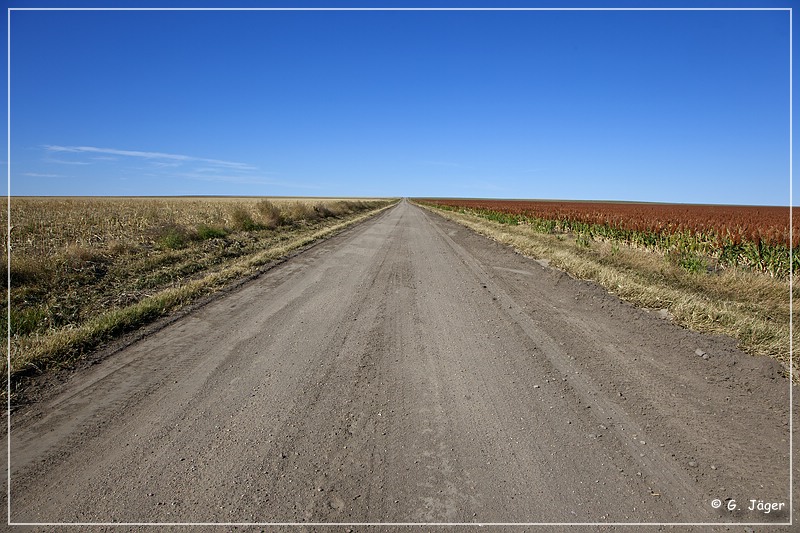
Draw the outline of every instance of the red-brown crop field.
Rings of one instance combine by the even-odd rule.
[[[423,203],[444,209],[464,211],[506,224],[528,224],[543,232],[573,232],[585,239],[598,237],[616,240],[666,251],[677,257],[679,262],[691,269],[700,270],[710,265],[701,258],[707,258],[720,267],[735,265],[744,266],[780,277],[789,275],[790,247],[797,253],[800,243],[800,221],[795,219],[790,239],[789,207],[772,206],[738,206],[605,202],[502,200],[464,199],[419,199]],[[793,253],[793,271],[798,269],[798,254]]]

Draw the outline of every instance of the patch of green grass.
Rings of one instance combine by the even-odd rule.
[[[705,273],[707,270],[707,262],[699,255],[691,253],[683,253],[677,262],[683,268],[689,272],[696,273]]]
[[[184,248],[194,239],[195,235],[192,235],[187,228],[177,224],[165,224],[155,230],[155,243],[161,248],[167,250],[178,250]]]
[[[228,234],[223,228],[205,225],[206,224],[200,224],[196,229],[197,235],[200,240],[205,240],[219,238],[224,238]]]
[[[591,236],[587,234],[579,234],[576,238],[576,245],[580,248],[589,248],[591,245]]]
[[[12,309],[10,314],[11,324],[11,335],[28,335],[32,333],[41,331],[47,327],[48,315],[48,311],[42,306],[39,305],[22,309]]]

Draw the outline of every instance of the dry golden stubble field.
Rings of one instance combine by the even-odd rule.
[[[10,199],[10,295],[10,317],[3,313],[3,321],[10,320],[12,375],[23,376],[70,364],[103,342],[154,320],[237,279],[253,274],[262,266],[302,246],[329,235],[393,203],[387,199],[182,197],[137,198],[83,197],[15,197]],[[9,213],[3,210],[2,223],[6,227]],[[3,269],[7,271],[8,257],[2,258]]]

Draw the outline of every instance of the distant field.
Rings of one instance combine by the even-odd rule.
[[[734,266],[746,267],[780,277],[789,276],[790,247],[797,251],[800,244],[800,216],[794,220],[793,241],[790,243],[789,208],[773,206],[743,206],[571,201],[492,200],[484,199],[420,199],[419,201],[445,209],[462,210],[492,220],[507,224],[530,226],[545,233],[566,232],[574,233],[587,243],[594,238],[608,239],[660,250],[689,270]],[[800,266],[800,254],[794,253],[794,271]]]
[[[68,200],[72,199],[81,200],[92,200],[97,199],[111,201],[146,200],[189,201],[200,201],[205,200],[217,202],[257,202],[266,198],[273,202],[300,201],[308,202],[333,201],[364,201],[383,200],[383,198],[361,197],[326,197],[310,196],[306,197],[294,196],[272,196],[268,197],[258,196],[216,196],[189,195],[185,196],[72,196],[14,196],[13,199],[36,200]]]
[[[321,238],[391,203],[385,199],[363,199],[184,197],[175,198],[61,197],[12,197],[10,210],[12,367],[15,371],[41,369],[79,356],[103,340],[133,329],[229,282],[249,274],[292,249]],[[1,223],[5,226],[7,213],[3,210]],[[7,261],[5,256],[2,263],[5,278]]]
[[[11,232],[14,260],[34,256],[50,256],[65,252],[66,247],[90,247],[96,251],[106,248],[118,250],[122,247],[158,245],[161,241],[173,239],[177,233],[184,235],[189,241],[210,231],[229,233],[247,229],[265,228],[296,223],[307,223],[326,218],[331,214],[340,215],[383,200],[375,199],[356,199],[265,197],[12,197],[11,202]],[[6,213],[3,209],[2,219],[5,226]],[[276,216],[280,216],[288,224],[283,224]],[[314,212],[315,205],[321,209]],[[279,214],[273,207],[277,205]]]

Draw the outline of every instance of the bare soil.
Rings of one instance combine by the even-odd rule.
[[[745,531],[744,524],[789,522],[789,385],[775,360],[743,354],[732,339],[695,333],[676,326],[662,313],[634,308],[599,287],[522,256],[437,215],[404,203],[316,246],[69,377],[38,388],[36,400],[13,411],[11,422],[11,521],[16,523],[49,522],[337,523],[724,523],[680,530]],[[752,500],[785,504],[768,514],[748,509]],[[711,508],[714,499],[736,499],[738,511]]]

